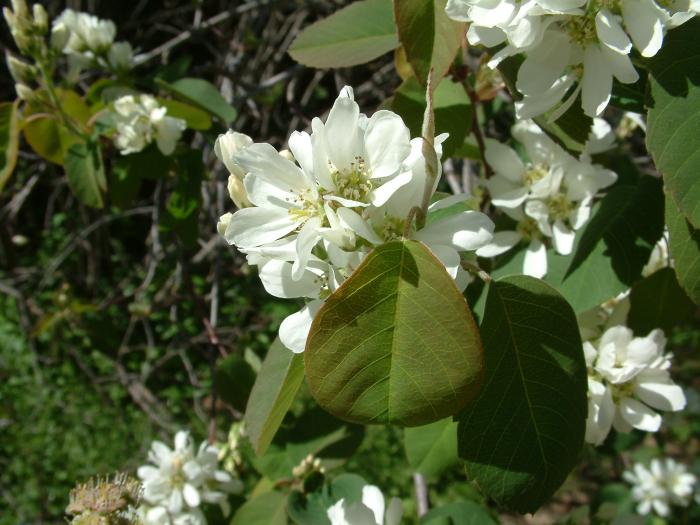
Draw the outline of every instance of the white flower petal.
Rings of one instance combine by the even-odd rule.
[[[385,110],[379,110],[369,120],[364,139],[372,178],[382,178],[391,176],[397,173],[402,163],[411,151],[410,138],[410,132],[399,115]]]
[[[571,52],[571,46],[568,35],[560,31],[548,30],[545,34],[542,43],[529,53],[518,71],[516,84],[517,90],[526,95],[536,95],[552,88],[561,76],[570,60]]]
[[[186,503],[189,507],[198,507],[201,501],[200,495],[197,489],[192,485],[186,482],[183,487],[183,496]]]
[[[576,233],[568,227],[562,220],[556,220],[552,228],[553,236],[553,244],[555,249],[560,255],[569,255],[572,251]]]
[[[658,410],[673,411],[683,410],[686,405],[686,399],[682,388],[675,384],[670,380],[662,382],[655,382],[645,381],[643,377],[639,377],[634,392],[643,402]]]
[[[622,0],[621,6],[625,27],[636,47],[644,57],[652,57],[657,53],[663,43],[664,27],[669,18],[668,14],[656,4],[655,0]]]
[[[322,300],[317,299],[310,302],[299,311],[285,318],[280,325],[279,333],[280,341],[289,349],[295,353],[301,353],[304,351],[309,331],[314,317],[323,304]]]
[[[314,272],[307,270],[297,279],[292,279],[292,263],[274,259],[266,262],[260,266],[259,275],[264,287],[267,292],[276,297],[287,298],[307,297],[314,298],[318,297],[322,284],[322,279]]]
[[[239,210],[232,216],[224,237],[229,244],[234,244],[240,248],[255,247],[276,241],[294,230],[299,225],[289,214],[286,210],[279,208],[250,207]]]
[[[649,432],[654,432],[658,431],[662,419],[660,415],[653,410],[636,399],[630,398],[623,398],[619,404],[618,409],[621,416],[628,424],[637,429]]]
[[[493,234],[493,237],[490,243],[480,248],[476,252],[477,256],[482,257],[494,257],[508,251],[518,244],[522,238],[521,234],[515,231],[501,231]]]
[[[325,145],[328,157],[335,167],[340,170],[349,170],[356,160],[356,156],[363,154],[363,149],[358,127],[359,113],[359,107],[350,97],[338,96],[326,120],[324,133]]]
[[[310,179],[313,179],[314,169],[313,151],[311,137],[308,133],[302,132],[294,131],[288,139],[288,147],[304,172]]]
[[[365,485],[362,490],[362,503],[367,507],[372,510],[377,524],[383,523],[385,507],[385,503],[383,495],[378,487],[371,485]]]
[[[493,236],[494,224],[485,214],[474,211],[464,211],[446,218],[431,222],[415,234],[414,238],[423,242],[428,245],[448,245],[459,251],[473,251],[489,243]]]
[[[586,115],[593,117],[598,116],[607,106],[611,96],[613,76],[608,63],[597,45],[593,44],[587,47],[584,53],[584,73],[581,81],[582,89],[582,106]]]
[[[298,234],[296,246],[296,252],[297,256],[294,261],[292,269],[292,277],[295,281],[301,279],[306,269],[312,250],[316,245],[320,239],[319,229],[321,225],[321,220],[317,217],[313,217],[305,222]]]
[[[359,214],[348,208],[338,208],[337,213],[338,217],[343,225],[347,228],[353,230],[358,235],[375,245],[382,244],[383,240],[376,233]]]
[[[234,161],[242,167],[244,171],[286,192],[302,193],[308,190],[316,191],[308,177],[296,164],[280,155],[274,147],[265,143],[254,143],[234,155]]]
[[[526,251],[523,266],[523,274],[538,278],[542,278],[547,272],[547,253],[545,245],[539,239],[532,239]]]
[[[616,16],[611,13],[608,9],[604,8],[597,13],[595,21],[596,25],[596,31],[600,42],[612,49],[620,53],[628,54],[631,50],[632,44],[629,38],[622,28]]]
[[[486,139],[485,144],[486,148],[485,153],[486,159],[497,175],[504,177],[511,182],[521,186],[525,172],[525,166],[515,151],[493,139]]]

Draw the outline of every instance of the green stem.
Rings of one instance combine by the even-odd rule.
[[[84,139],[88,137],[85,131],[81,130],[65,112],[58,98],[51,76],[45,63],[39,64],[39,66],[44,86],[48,94],[52,107],[59,116],[64,125],[75,135]]]

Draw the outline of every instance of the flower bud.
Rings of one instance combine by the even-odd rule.
[[[232,217],[232,213],[226,213],[220,217],[217,226],[217,231],[222,237],[224,236]]]
[[[25,101],[31,101],[34,97],[34,92],[31,88],[24,84],[20,83],[15,83],[15,90],[19,98]]]
[[[33,14],[34,24],[39,33],[43,35],[48,31],[49,22],[47,13],[43,5],[39,4],[33,4]]]
[[[229,176],[227,188],[231,199],[238,209],[253,206],[249,199],[241,178],[240,178],[233,174]]]
[[[19,17],[27,17],[29,13],[27,5],[25,0],[12,0],[11,2],[14,13]]]
[[[55,49],[61,51],[65,48],[67,44],[71,34],[70,30],[67,25],[61,22],[59,22],[54,24],[51,30],[51,46]]]
[[[294,157],[290,150],[284,149],[279,152],[280,156],[281,156],[287,160],[294,162]]]
[[[230,130],[225,134],[219,135],[215,143],[214,151],[218,159],[223,162],[226,167],[231,174],[236,176],[242,180],[245,175],[243,169],[234,161],[233,156],[252,144],[253,142],[251,138],[244,134]]]
[[[16,30],[17,20],[15,14],[7,7],[3,7],[3,15],[10,30],[12,31]]]
[[[16,58],[10,54],[6,52],[6,63],[12,77],[18,83],[29,83],[33,81],[36,76],[36,71],[34,67]]]
[[[133,51],[131,45],[127,42],[117,42],[111,46],[108,53],[108,62],[111,67],[118,70],[126,70],[130,69],[133,63]]]
[[[17,47],[23,55],[32,55],[32,38],[23,31],[19,30],[13,30],[11,33]]]

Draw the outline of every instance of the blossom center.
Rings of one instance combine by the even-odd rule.
[[[547,206],[551,218],[555,220],[564,220],[568,218],[572,210],[572,205],[563,193],[559,193],[552,196],[547,199]]]
[[[403,238],[404,228],[405,223],[403,218],[390,216],[385,218],[383,223],[377,228],[377,234],[386,242],[397,240]]]
[[[548,170],[543,167],[544,166],[536,165],[526,171],[523,176],[523,181],[527,186],[531,186],[544,178],[547,174]]]
[[[373,188],[373,184],[370,179],[364,159],[360,156],[356,156],[349,169],[340,170],[332,166],[331,177],[336,187],[336,194],[343,198],[360,202],[366,202]]]

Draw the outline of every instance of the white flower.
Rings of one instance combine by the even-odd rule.
[[[401,502],[398,498],[392,498],[385,514],[385,500],[379,488],[371,485],[365,485],[362,490],[362,502],[348,504],[343,498],[327,509],[327,516],[332,525],[398,525],[403,515],[403,510]]]
[[[619,2],[599,4],[589,0],[448,0],[446,7],[447,15],[457,20],[471,22],[466,37],[472,45],[485,45],[490,47],[505,44],[488,63],[489,67],[496,67],[504,58],[524,52],[526,57],[518,72],[516,87],[524,97],[516,103],[516,113],[519,119],[531,118],[559,106],[550,117],[554,121],[581,95],[581,103],[585,113],[591,116],[600,115],[610,100],[613,78],[624,84],[636,82],[639,77],[629,57],[634,46],[644,58],[654,56],[661,47],[666,30],[684,23],[699,12],[697,2],[685,0],[673,3],[650,0],[623,0]]]
[[[99,53],[106,52],[113,42],[116,34],[116,27],[112,21],[100,19],[87,13],[73,11],[72,9],[66,9],[54,20],[52,32],[57,34],[54,41],[54,46],[63,42],[62,51],[67,54],[81,54],[86,52]],[[64,36],[67,31],[68,37]]]
[[[112,69],[121,70],[127,70],[131,68],[133,64],[133,50],[131,45],[127,42],[115,42],[109,49],[107,57],[107,60]]]
[[[632,331],[624,326],[615,326],[605,331],[596,346],[589,342],[584,342],[584,351],[589,369],[589,413],[587,425],[587,441],[597,444],[602,443],[612,426],[619,432],[630,432],[633,428],[654,433],[660,428],[662,418],[655,410],[678,411],[685,407],[686,399],[682,389],[672,381],[669,372],[671,356],[664,353],[666,340],[661,330],[654,330],[646,337],[634,337]],[[611,401],[614,405],[614,414],[611,421]]]
[[[201,514],[198,509],[202,503],[215,503],[220,505],[225,515],[229,512],[227,494],[240,491],[241,487],[240,481],[233,478],[226,472],[218,469],[218,449],[204,441],[196,452],[188,431],[179,431],[175,437],[173,450],[160,441],[153,441],[148,457],[152,465],[144,465],[138,469],[138,475],[143,481],[143,499],[147,507],[147,521],[155,523],[205,523],[205,521],[196,521]],[[167,518],[171,521],[159,521]]]
[[[688,506],[697,480],[696,476],[687,472],[685,465],[676,462],[669,457],[663,460],[651,459],[650,469],[639,463],[634,464],[633,469],[623,472],[623,478],[633,485],[632,490],[632,496],[637,502],[637,512],[641,515],[648,515],[651,511],[662,517],[670,516],[670,505]]]
[[[246,173],[242,167],[236,163],[233,156],[254,143],[250,136],[229,130],[225,134],[219,135],[215,143],[214,150],[217,157],[225,166],[230,173],[228,181],[228,189],[230,197],[235,204],[237,208],[241,209],[252,205],[247,196],[243,183]]]
[[[665,229],[661,239],[656,244],[652,250],[649,260],[642,270],[642,274],[644,277],[648,277],[657,271],[667,267],[673,267],[673,262],[668,248],[670,240],[668,230]]]
[[[493,204],[517,222],[515,230],[506,230],[495,233],[492,242],[476,251],[480,257],[493,257],[506,252],[524,240],[528,245],[522,270],[525,274],[540,278],[547,273],[546,241],[550,239],[555,250],[563,256],[571,253],[576,233],[589,219],[593,199],[601,189],[615,182],[616,173],[591,163],[590,156],[586,154],[577,159],[570,155],[554,142],[532,121],[521,121],[512,128],[513,136],[524,145],[529,161],[523,162],[514,150],[494,140],[486,140],[486,157],[495,174],[485,182]],[[591,141],[591,150],[602,146]]]
[[[373,247],[402,237],[424,242],[445,266],[460,288],[464,289],[470,277],[461,266],[461,252],[476,250],[492,239],[493,223],[484,214],[462,208],[431,222],[418,231],[413,221],[406,223],[413,208],[421,206],[426,192],[431,196],[437,186],[441,165],[433,185],[429,188],[423,139],[410,140],[409,130],[397,114],[380,110],[370,117],[360,114],[351,89],[346,86],[335,102],[325,123],[318,119],[312,120],[312,133],[294,132],[288,142],[290,151],[280,152],[268,144],[252,143],[243,135],[230,132],[216,140],[216,153],[232,174],[229,183],[233,199],[251,206],[223,216],[217,226],[228,242],[247,255],[248,264],[257,265],[265,289],[275,297],[311,299],[301,310],[287,317],[280,326],[279,335],[283,344],[294,352],[302,352],[314,317],[327,297],[354,271]],[[434,202],[429,211],[450,207],[466,196]],[[435,138],[435,156],[441,158],[445,135]],[[244,193],[236,193],[241,177]]]
[[[186,121],[167,116],[167,109],[159,105],[155,98],[148,95],[141,95],[137,97],[127,95],[115,100],[114,105],[117,133],[115,137],[115,145],[123,155],[141,151],[150,143],[155,140],[160,151],[165,155],[173,154],[177,141],[186,127]]]

